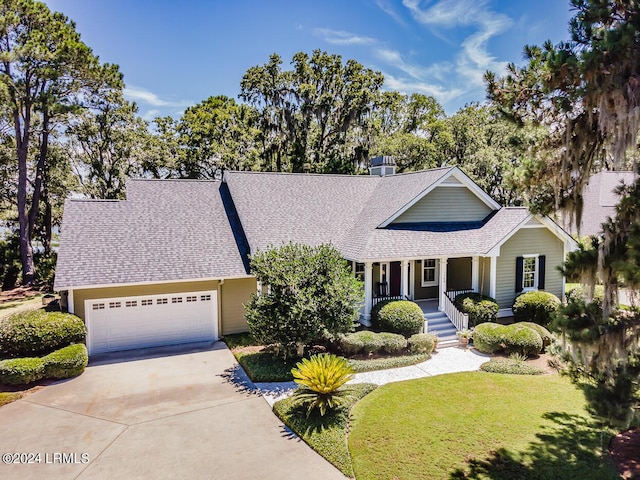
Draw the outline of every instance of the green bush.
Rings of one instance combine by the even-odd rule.
[[[57,350],[42,358],[44,365],[44,378],[61,379],[74,377],[80,375],[85,369],[88,363],[88,355],[87,350],[84,344],[74,344]]]
[[[538,355],[543,347],[543,341],[540,335],[533,329],[519,323],[503,326],[503,342],[505,350],[509,353],[521,353],[527,356],[532,355]]]
[[[425,353],[429,354],[433,352],[437,344],[437,336],[432,333],[421,333],[412,335],[408,340],[409,350],[413,353]]]
[[[405,300],[396,300],[384,304],[381,308],[374,310],[374,314],[371,319],[373,328],[378,331],[397,333],[408,337],[421,331],[424,327],[424,315],[420,306],[413,302]]]
[[[515,298],[513,308],[514,318],[516,322],[532,322],[546,327],[551,323],[554,314],[558,309],[561,303],[559,299],[550,292],[538,291],[531,291],[522,294]]]
[[[542,326],[532,322],[519,322],[518,325],[525,326],[530,328],[537,332],[541,336],[543,343],[543,350],[550,345],[553,340],[553,336],[548,329]]]
[[[407,340],[402,335],[393,333],[386,332],[382,332],[377,334],[381,342],[383,351],[389,354],[397,353],[403,350],[407,347]]]
[[[15,314],[0,322],[0,358],[33,357],[46,354],[73,343],[83,343],[86,335],[86,329],[82,320],[74,315],[60,312],[48,312],[43,309],[39,309]]]
[[[482,323],[489,322],[493,322],[496,320],[499,307],[495,299],[486,295],[471,292],[457,295],[454,300],[454,303],[459,310],[469,315],[469,326],[473,327]]]
[[[519,362],[511,359],[493,359],[480,365],[480,370],[487,372],[505,374],[528,375],[536,375],[543,374],[544,370],[536,366],[527,364],[523,362]]]
[[[473,330],[473,337],[474,347],[478,350],[483,353],[491,354],[502,348],[503,338],[504,326],[493,323],[487,322],[479,325]]]
[[[355,355],[359,353],[370,354],[377,353],[381,351],[392,354],[399,352],[407,347],[407,341],[402,335],[385,332],[378,333],[370,331],[362,331],[349,334],[341,337],[339,341],[340,346],[346,355]]]
[[[42,358],[32,357],[18,358],[0,361],[0,384],[21,385],[30,383],[42,379],[44,375],[44,364]]]

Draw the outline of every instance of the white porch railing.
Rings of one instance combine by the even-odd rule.
[[[442,310],[449,318],[458,331],[467,329],[469,325],[469,315],[458,310],[452,300],[458,294],[471,292],[471,290],[468,291],[463,291],[447,292],[443,297],[443,303],[441,306]],[[449,296],[453,293],[452,297]]]

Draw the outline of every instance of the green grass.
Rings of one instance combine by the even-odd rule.
[[[21,394],[18,392],[0,392],[0,406],[2,406],[12,402],[21,398]]]
[[[359,384],[349,387],[353,390],[354,397],[351,402],[335,412],[328,413],[323,417],[314,414],[307,418],[305,409],[293,407],[293,400],[289,398],[277,402],[274,406],[274,411],[283,422],[317,452],[333,464],[348,477],[353,477],[353,470],[351,460],[347,446],[346,439],[349,422],[348,423],[349,410],[357,401],[375,389],[377,385],[369,384]]]
[[[235,348],[251,346],[258,346],[261,344],[252,337],[249,332],[237,334],[225,335],[222,340],[226,343],[229,348],[233,350]]]
[[[614,433],[602,427],[586,413],[584,395],[566,379],[556,375],[530,376],[492,374],[483,372],[464,372],[390,384],[381,387],[352,408],[351,425],[348,442],[357,479],[491,479],[495,480],[562,479],[600,480],[619,478],[611,464],[602,457],[602,448]]]
[[[4,318],[5,317],[17,312],[34,308],[42,307],[42,298],[43,294],[39,294],[34,296],[18,300],[11,301],[0,304],[0,317]]]

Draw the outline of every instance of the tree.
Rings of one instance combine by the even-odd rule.
[[[637,138],[640,118],[640,3],[615,0],[571,0],[576,12],[570,23],[571,40],[554,46],[549,41],[542,47],[525,47],[528,64],[521,68],[510,65],[508,75],[502,78],[487,74],[489,96],[508,117],[520,123],[545,127],[546,135],[533,152],[526,179],[533,187],[541,186],[541,193],[533,198],[534,207],[543,212],[558,208],[569,209],[579,226],[582,212],[582,191],[590,176],[596,171],[626,166],[630,150],[638,150]],[[631,288],[638,288],[636,272],[640,271],[639,258],[633,253],[640,234],[638,208],[640,200],[636,187],[621,190],[622,198],[614,219],[603,226],[603,237],[594,241],[598,254],[598,266],[593,265],[593,255],[584,250],[569,258],[564,270],[577,269],[590,276],[590,283],[602,280],[606,294],[601,309],[595,308],[591,302],[572,302],[557,323],[573,342],[575,355],[568,357],[575,381],[582,382],[590,393],[591,406],[606,419],[628,420],[629,406],[638,406],[640,324],[638,311],[625,312],[617,308],[617,292],[620,279],[625,279]],[[609,398],[608,406],[600,400]]]
[[[359,162],[358,145],[351,141],[364,136],[355,132],[364,127],[368,116],[375,105],[376,96],[383,83],[382,74],[365,68],[353,59],[343,63],[341,56],[315,50],[311,56],[303,52],[295,54],[292,61],[292,70],[282,71],[282,58],[274,53],[267,64],[250,68],[243,77],[241,84],[241,98],[260,111],[259,127],[263,161],[268,170],[301,172],[305,163],[309,164],[311,170],[318,172],[353,172]]]
[[[258,112],[251,106],[244,104],[238,104],[231,98],[224,96],[215,96],[187,109],[177,124],[178,141],[184,151],[179,163],[179,169],[182,176],[189,178],[213,178],[217,169],[248,170],[253,169],[258,160],[257,137]]]
[[[76,171],[83,193],[93,198],[110,199],[124,198],[126,177],[142,175],[144,159],[146,153],[146,144],[149,140],[146,122],[136,116],[138,106],[123,99],[121,91],[115,90],[110,92],[95,105],[94,109],[85,111],[67,131]]]
[[[251,269],[266,292],[253,294],[246,308],[246,316],[252,336],[263,343],[276,345],[278,354],[286,359],[295,356],[301,346],[321,338],[334,339],[337,335],[352,331],[363,299],[362,283],[355,278],[349,265],[332,245],[320,245],[316,247],[292,243],[255,254],[251,259]]]
[[[1,95],[6,99],[12,122],[17,168],[17,212],[18,216],[23,283],[31,283],[35,277],[35,267],[31,242],[39,207],[47,156],[48,144],[54,117],[66,114],[82,101],[82,90],[88,85],[107,79],[116,83],[121,80],[116,68],[108,66],[100,67],[98,59],[82,41],[75,29],[75,24],[59,13],[53,13],[42,3],[31,0],[7,0],[0,4],[0,75]],[[39,128],[39,142],[35,169],[29,172],[29,157],[32,153],[36,122]]]

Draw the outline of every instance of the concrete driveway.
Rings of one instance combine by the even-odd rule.
[[[288,432],[256,391],[224,344],[219,343],[186,347],[170,347],[103,357],[93,362],[80,377],[51,385],[18,401],[0,408],[0,453],[23,453],[21,460],[35,462],[26,464],[0,464],[1,479],[147,479],[306,479],[345,479],[341,473],[313,451],[302,441]]]

